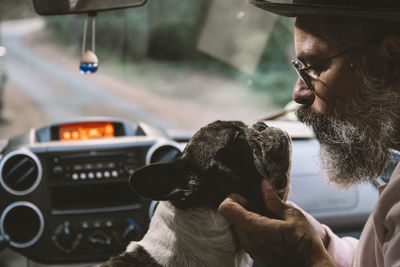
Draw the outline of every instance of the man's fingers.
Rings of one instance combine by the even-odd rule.
[[[288,207],[288,205],[281,200],[279,196],[278,196],[270,183],[270,182],[265,179],[264,178],[261,182],[261,190],[263,195],[264,201],[266,208],[276,216],[279,218],[284,219],[285,215],[285,211]]]
[[[221,203],[218,209],[219,213],[223,215],[229,223],[237,227],[243,227],[241,226],[247,227],[249,219],[254,218],[254,216],[260,216],[256,214],[248,211],[242,206],[248,202],[245,198],[237,194],[231,194]]]
[[[236,202],[242,206],[245,206],[247,203],[248,202],[246,198],[238,194],[233,193],[229,195],[228,194],[228,198],[235,202]]]
[[[291,187],[292,186],[288,185],[285,192],[283,199],[283,200],[285,203],[288,199],[289,195],[291,191]]]

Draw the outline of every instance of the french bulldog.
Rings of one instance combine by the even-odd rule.
[[[249,201],[246,208],[261,214],[267,214],[263,204],[263,199],[260,188],[261,179],[268,179],[280,197],[284,198],[288,190],[291,152],[291,142],[288,134],[281,130],[259,122],[249,127],[238,121],[215,121],[200,129],[191,139],[179,158],[169,163],[157,163],[137,169],[130,178],[131,189],[143,197],[160,201],[151,220],[148,231],[140,242],[130,242],[125,253],[109,260],[102,267],[148,266],[153,267],[174,267],[199,266],[203,267],[238,266],[252,266],[252,261],[248,255],[240,249],[232,229],[223,216],[218,213],[217,207],[229,193],[239,193]]]

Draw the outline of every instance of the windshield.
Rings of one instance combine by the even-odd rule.
[[[0,43],[1,99],[3,104],[1,112],[1,138],[7,138],[31,127],[37,128],[51,123],[76,119],[85,116],[108,116],[137,121],[143,121],[160,128],[196,129],[214,120],[241,120],[252,123],[281,108],[291,99],[291,92],[296,76],[289,63],[293,56],[292,29],[294,20],[276,16],[256,8],[241,0],[227,1],[223,0],[149,1],[144,7],[99,13],[95,18],[95,41],[92,34],[92,18],[88,19],[85,48],[83,47],[84,27],[88,15],[73,15],[40,17],[35,14],[30,1],[3,0],[1,10],[1,38]],[[78,68],[85,50],[94,50],[99,60],[97,73],[89,75],[81,75]]]

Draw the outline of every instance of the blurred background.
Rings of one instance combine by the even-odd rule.
[[[0,43],[4,51],[0,59],[2,106],[0,129],[0,138],[7,138],[30,127],[38,127],[52,122],[67,120],[82,116],[112,116],[137,121],[145,121],[155,126],[166,128],[196,129],[216,119],[239,120],[251,123],[283,107],[291,98],[291,92],[296,76],[289,63],[293,56],[292,29],[293,20],[274,16],[247,4],[247,1],[237,0],[227,1],[223,0],[151,1],[139,8],[113,11],[99,13],[96,18],[96,53],[99,59],[99,69],[96,74],[83,76],[79,73],[79,64],[82,51],[83,25],[88,15],[74,15],[39,17],[35,14],[32,3],[26,0],[2,0],[0,11],[1,22]],[[89,20],[87,43],[87,49],[91,48],[91,25]]]

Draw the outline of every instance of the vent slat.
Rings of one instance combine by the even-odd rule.
[[[34,154],[27,152],[20,151],[5,158],[1,165],[1,182],[5,188],[9,192],[17,195],[21,195],[26,194],[34,190],[39,183],[40,177],[40,173],[39,168],[40,163]]]
[[[7,177],[9,177],[13,175],[13,173],[15,173],[19,168],[20,170],[20,167],[26,163],[29,163],[29,159],[26,157],[25,157],[21,159],[15,163],[14,163],[12,167],[8,170],[7,169],[5,170],[6,172],[4,176]]]
[[[23,185],[24,181],[25,183],[28,181],[26,180],[33,177],[30,176],[34,175],[35,169],[32,165],[23,175],[16,179],[13,184],[15,188],[20,188],[22,184]]]

